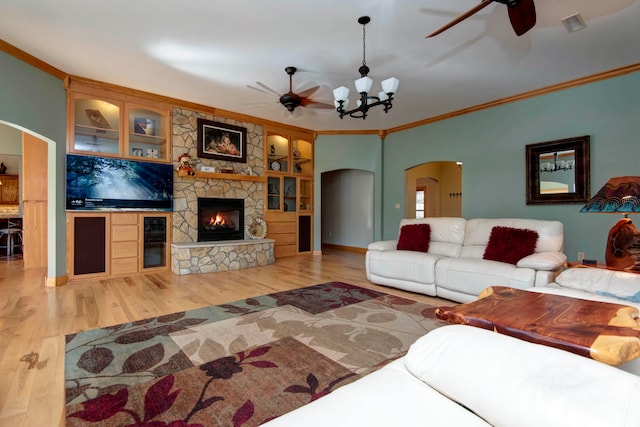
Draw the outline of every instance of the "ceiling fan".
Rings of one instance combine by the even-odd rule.
[[[534,0],[482,0],[480,4],[459,16],[449,23],[430,34],[425,37],[427,38],[435,36],[463,21],[486,7],[494,1],[500,3],[507,5],[509,18],[516,35],[520,36],[524,34],[534,26],[536,22],[536,16]]]
[[[297,72],[297,68],[293,66],[289,66],[285,68],[285,72],[289,75],[289,92],[282,94],[280,94],[273,89],[260,82],[255,82],[260,88],[249,85],[249,88],[268,94],[273,94],[279,97],[278,101],[290,112],[293,113],[298,106],[322,109],[334,109],[333,105],[312,99],[311,96],[320,88],[319,84],[304,90],[299,93],[294,93],[292,86],[292,81],[293,75]]]

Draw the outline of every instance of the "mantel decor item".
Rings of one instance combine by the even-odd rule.
[[[197,121],[197,150],[199,158],[205,158],[237,162],[246,163],[247,133],[246,128],[213,121],[199,118]]]
[[[370,21],[370,17],[363,16],[358,19],[358,23],[362,25],[363,29],[363,54],[362,65],[358,70],[362,78],[355,80],[355,86],[360,98],[357,102],[357,107],[351,110],[347,110],[349,103],[349,89],[344,86],[334,89],[334,104],[341,119],[346,115],[355,118],[359,118],[366,119],[367,115],[369,109],[376,106],[383,106],[386,114],[392,107],[393,96],[398,90],[399,80],[392,77],[381,82],[382,89],[377,96],[373,96],[368,93],[371,89],[373,81],[367,76],[370,70],[366,63],[366,32],[365,27]]]
[[[245,235],[248,239],[253,240],[257,240],[265,238],[267,231],[267,224],[262,218],[258,217],[249,225],[245,226]]]
[[[548,204],[585,203],[589,200],[590,192],[590,163],[589,150],[590,136],[580,136],[564,139],[526,145],[526,204]]]
[[[607,267],[623,270],[633,270],[640,271],[640,233],[628,217],[629,213],[640,213],[640,176],[625,176],[611,178],[598,192],[579,212],[594,213],[622,214],[623,216],[611,229],[608,235],[605,251],[605,258]]]

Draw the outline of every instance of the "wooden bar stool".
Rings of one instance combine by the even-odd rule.
[[[6,256],[8,257],[13,255],[16,248],[20,248],[22,250],[23,241],[22,228],[20,223],[12,221],[10,218],[7,223],[7,228],[0,228],[0,241],[1,243],[4,236],[5,240],[5,245],[0,245],[0,248],[6,248]]]

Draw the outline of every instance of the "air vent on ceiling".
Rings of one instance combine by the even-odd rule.
[[[580,13],[577,13],[566,17],[562,19],[562,21],[568,32],[572,33],[586,27],[586,23]]]

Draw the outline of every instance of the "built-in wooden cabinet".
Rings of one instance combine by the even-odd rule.
[[[113,157],[120,157],[148,161],[171,162],[170,113],[170,106],[154,100],[146,99],[125,91],[118,91],[81,81],[70,80],[67,90],[67,152],[71,153]]]
[[[111,250],[110,259],[111,275],[116,275],[137,273],[139,269],[139,243],[140,239],[139,230],[139,215],[134,213],[111,214]]]
[[[67,153],[165,163],[172,163],[171,144],[171,105],[155,97],[146,97],[144,93],[81,78],[72,77],[66,80],[67,98]],[[113,276],[168,269],[170,265],[170,213],[142,211],[94,212],[68,211],[67,216],[67,273],[69,278]]]
[[[67,214],[67,269],[69,278],[114,276],[169,269],[170,265],[170,213],[150,212],[71,212]]]
[[[4,204],[17,205],[19,202],[19,175],[0,175],[0,204]]]
[[[266,128],[265,133],[265,167],[267,178],[267,184],[265,190],[266,207],[265,212],[265,219],[268,225],[267,237],[275,240],[274,249],[276,257],[288,256],[313,251],[313,230],[312,226],[313,212],[313,135],[309,133],[299,133],[284,129]]]

